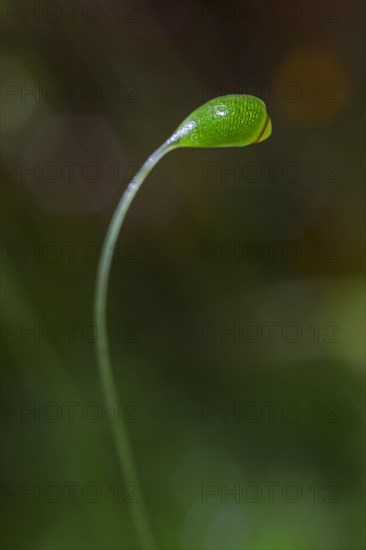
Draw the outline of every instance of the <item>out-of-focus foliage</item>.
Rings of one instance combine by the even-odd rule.
[[[75,1],[72,17],[65,1],[26,2],[2,2],[2,276],[3,301],[2,442],[2,545],[8,550],[138,549],[130,514],[140,491],[121,480],[98,383],[93,341],[92,304],[97,256],[116,200],[141,163],[195,107],[218,94],[251,92],[265,99],[273,122],[273,136],[263,144],[242,149],[177,151],[166,157],[153,172],[130,211],[113,266],[108,311],[113,360],[121,403],[116,408],[116,421],[127,421],[147,505],[160,550],[290,550],[363,548],[364,397],[364,238],[364,167],[360,160],[364,151],[364,5],[355,1],[319,2],[277,3],[272,16],[268,2],[114,1]]]

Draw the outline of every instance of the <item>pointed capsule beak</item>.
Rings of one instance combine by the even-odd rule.
[[[271,137],[270,136],[272,132],[272,125],[271,120],[268,113],[263,127],[260,133],[254,142],[254,143],[258,143],[263,141],[269,137]]]

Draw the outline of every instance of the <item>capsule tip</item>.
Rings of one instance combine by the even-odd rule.
[[[271,120],[268,114],[267,114],[265,122],[261,131],[258,136],[254,142],[254,143],[258,143],[263,141],[268,138],[269,138],[272,132],[272,125]]]

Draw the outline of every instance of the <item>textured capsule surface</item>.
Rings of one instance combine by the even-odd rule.
[[[228,147],[243,146],[262,141],[271,135],[271,122],[267,112],[265,103],[257,97],[244,94],[234,94],[214,98],[195,110],[184,120],[171,137],[169,141],[179,147]]]

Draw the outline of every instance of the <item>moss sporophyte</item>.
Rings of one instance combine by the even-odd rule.
[[[94,301],[94,311],[95,321],[101,330],[101,336],[97,343],[97,360],[104,401],[109,414],[109,419],[122,476],[126,481],[138,483],[138,477],[126,428],[123,422],[117,424],[114,420],[112,404],[118,401],[115,381],[110,361],[107,331],[106,310],[108,285],[113,254],[125,217],[138,190],[150,172],[162,157],[172,150],[185,147],[194,148],[240,147],[262,142],[271,135],[272,128],[271,121],[263,101],[253,96],[244,94],[235,94],[215,98],[202,105],[190,114],[173,133],[145,162],[127,187],[118,203],[107,231],[103,245],[101,257],[98,265]],[[140,503],[130,508],[141,550],[152,550],[157,548],[140,489]]]

